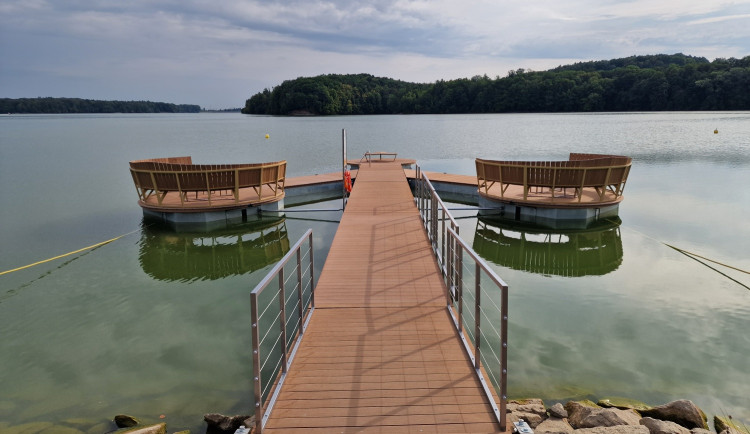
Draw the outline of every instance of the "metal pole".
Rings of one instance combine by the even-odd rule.
[[[481,302],[480,304],[481,296],[481,274],[480,276],[481,268],[479,262],[475,262],[475,267],[475,355],[475,369],[480,369],[480,347],[481,337],[480,332],[481,324],[480,326],[481,318]]]
[[[252,357],[253,365],[253,373],[254,379],[253,384],[254,388],[256,431],[262,432],[263,413],[262,396],[261,369],[260,356],[259,352],[260,348],[259,328],[258,307],[258,297],[257,293],[251,293],[251,322],[252,326],[251,330],[252,346],[253,353]]]
[[[463,284],[462,280],[463,276],[463,248],[460,243],[457,242],[456,250],[457,254],[457,276],[458,280],[457,285],[458,311],[458,323],[459,333],[461,333],[463,329],[462,319],[463,307]]]
[[[501,323],[502,327],[501,334],[501,362],[502,366],[501,370],[500,413],[501,420],[500,421],[503,431],[505,430],[506,422],[507,387],[507,362],[508,340],[508,313],[509,309],[508,302],[508,287],[503,285],[501,295]]]
[[[284,283],[285,278],[284,273],[284,268],[280,267],[278,276],[279,282],[280,319],[280,327],[282,350],[281,359],[282,371],[285,375],[287,372],[287,347],[286,324],[285,292]]]
[[[347,163],[347,159],[346,154],[347,154],[346,145],[346,130],[342,128],[342,209],[345,209],[346,203],[346,196],[345,175]]]
[[[315,300],[314,296],[315,290],[314,265],[313,246],[313,235],[311,230],[309,236],[309,244],[310,266],[311,294],[310,298],[311,302],[311,308],[314,309],[315,307]]]
[[[304,299],[303,294],[302,273],[301,250],[301,246],[297,250],[296,254],[297,264],[297,282],[298,288],[297,292],[299,307],[298,305],[299,325],[299,334],[303,333],[302,332],[302,328],[304,317],[304,307],[303,303]]]

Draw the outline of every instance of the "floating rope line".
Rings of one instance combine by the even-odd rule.
[[[138,229],[133,231],[99,243],[89,246],[70,252],[50,258],[30,264],[20,267],[1,272],[0,271],[0,275],[8,274],[13,272],[18,271],[32,267],[38,265],[49,262],[68,256],[88,250],[96,248],[112,242],[131,234],[141,230],[142,229]]]
[[[686,255],[695,257],[717,264],[727,268],[729,268],[746,274],[750,274],[750,271],[745,270],[725,264],[699,255],[679,248],[666,243],[663,243],[667,246],[677,251]]]
[[[745,270],[714,260],[705,257],[679,248],[657,239],[633,228],[628,228],[628,229],[656,242],[657,242],[675,250],[680,253],[698,262],[716,272],[733,281],[743,287],[750,290],[750,287],[702,261],[701,259],[727,268],[747,274],[750,274],[750,271]],[[614,222],[612,219],[604,219],[608,221]]]

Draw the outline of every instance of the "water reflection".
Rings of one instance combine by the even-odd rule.
[[[143,228],[140,243],[139,262],[144,272],[155,279],[169,281],[216,280],[235,275],[242,275],[276,263],[289,251],[290,245],[285,219],[286,218],[264,218],[260,220],[208,232],[175,232],[163,226],[152,225]]]
[[[521,225],[516,222],[478,217],[473,246],[474,250],[485,259],[498,265],[513,269],[540,274],[573,277],[592,275],[604,275],[617,269],[622,262],[623,250],[619,227],[622,222],[618,219],[608,219],[586,229],[552,229]]]

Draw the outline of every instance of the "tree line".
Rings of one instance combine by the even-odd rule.
[[[0,113],[48,114],[71,113],[198,113],[202,109],[197,105],[179,104],[145,101],[112,101],[69,98],[38,97],[40,98],[22,98],[16,99],[0,98]]]
[[[521,69],[511,71],[504,77],[476,76],[470,79],[442,80],[428,84],[412,83],[365,74],[347,75],[330,74],[284,81],[272,89],[266,89],[250,97],[241,112],[247,114],[288,115],[310,114],[315,115],[411,114],[537,112],[743,110],[750,110],[750,57],[709,60],[677,53],[673,55],[632,56],[627,58],[577,63],[539,72]]]

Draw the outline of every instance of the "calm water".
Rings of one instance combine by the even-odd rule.
[[[188,427],[200,432],[204,412],[248,413],[252,400],[248,321],[249,291],[309,226],[315,231],[316,261],[321,266],[341,213],[297,214],[210,232],[178,232],[144,223],[126,163],[133,159],[189,155],[198,163],[253,162],[287,159],[289,176],[339,171],[341,128],[347,128],[350,158],[381,149],[416,159],[425,170],[474,174],[473,158],[566,159],[569,151],[631,155],[634,160],[618,222],[589,231],[552,233],[475,217],[476,212],[459,212],[462,234],[511,287],[510,312],[509,390],[511,397],[538,396],[550,402],[583,397],[626,396],[657,404],[680,398],[692,399],[710,414],[725,413],[750,422],[750,275],[712,264],[716,271],[668,247],[665,243],[750,271],[750,113],[702,113],[411,116],[300,118],[249,117],[236,114],[21,116],[0,116],[0,272],[65,253],[125,234],[123,238],[98,248],[0,277],[0,429],[25,422],[75,420],[85,430],[122,412],[154,422],[163,414],[171,430]],[[338,207],[337,201],[312,207]]]

